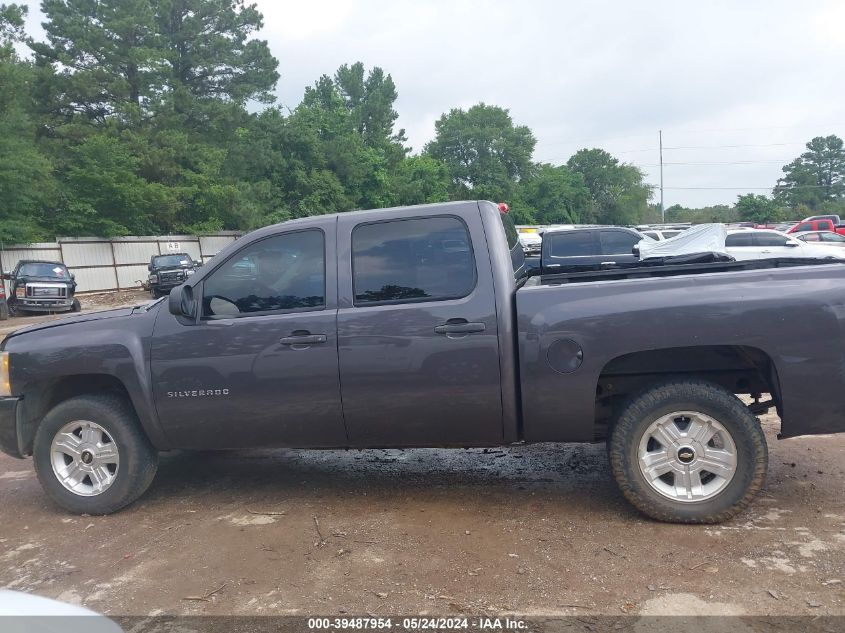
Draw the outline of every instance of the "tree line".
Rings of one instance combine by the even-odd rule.
[[[279,79],[278,64],[266,42],[254,37],[264,20],[254,5],[234,0],[42,0],[46,41],[33,41],[24,31],[25,6],[0,4],[0,239],[7,243],[37,241],[61,235],[116,236],[130,234],[205,233],[223,229],[250,229],[291,218],[367,208],[481,198],[508,202],[520,223],[593,223],[630,224],[660,221],[660,211],[642,171],[601,149],[580,149],[562,166],[534,161],[536,138],[528,127],[515,123],[506,109],[485,103],[444,113],[436,123],[434,139],[415,152],[397,123],[397,86],[382,68],[347,63],[306,87],[300,104],[290,111],[276,103],[273,93]],[[774,197],[752,196],[754,212],[774,216],[784,210],[833,208],[842,202],[843,141],[830,137],[813,140],[777,186]],[[742,198],[732,207],[695,210],[670,207],[666,220],[745,213]]]

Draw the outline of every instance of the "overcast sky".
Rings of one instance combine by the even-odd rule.
[[[783,165],[802,152],[803,144],[815,135],[836,134],[845,138],[845,1],[758,0],[693,2],[663,1],[507,1],[299,0],[295,2],[257,0],[266,22],[261,34],[279,61],[278,101],[292,109],[300,100],[305,86],[344,63],[363,62],[368,67],[379,65],[392,75],[398,89],[399,120],[416,152],[434,135],[434,121],[451,107],[468,107],[481,101],[509,109],[515,123],[529,125],[538,140],[534,159],[561,164],[580,147],[602,147],[623,160],[642,167],[650,184],[659,184],[658,130],[663,129],[665,204],[701,205],[733,202],[741,192],[767,193],[779,176]],[[30,2],[29,32],[38,38],[42,19],[36,2]]]

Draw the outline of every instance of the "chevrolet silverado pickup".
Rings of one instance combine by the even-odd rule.
[[[525,275],[524,253],[511,217],[483,200],[315,216],[263,228],[235,241],[163,299],[138,307],[85,314],[26,327],[5,338],[0,357],[0,449],[17,457],[31,456],[46,494],[70,512],[100,514],[116,511],[140,497],[155,475],[159,452],[174,449],[432,447],[479,447],[524,442],[607,442],[610,468],[625,497],[643,513],[659,520],[692,523],[721,522],[745,508],[765,482],[768,447],[757,416],[775,406],[780,417],[780,438],[845,431],[845,268],[837,262],[780,260],[674,265],[537,276]]]

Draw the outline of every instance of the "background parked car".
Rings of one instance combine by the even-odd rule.
[[[801,222],[797,220],[791,220],[775,225],[774,230],[785,233],[789,231],[793,227]]]
[[[735,229],[729,229],[725,242],[727,253],[737,260],[746,260],[776,258],[845,258],[845,251],[834,245],[812,244],[799,240],[794,236],[771,230]]]
[[[655,240],[660,241],[667,240],[676,236],[682,232],[682,229],[663,229],[659,230],[646,230],[642,231],[642,234]]]
[[[12,272],[4,272],[2,278],[10,282],[9,295],[7,300],[9,314],[14,315],[24,312],[45,312],[80,311],[81,307],[79,302],[74,296],[76,284],[74,277],[62,262],[35,260],[20,260]]]
[[[805,242],[815,245],[831,246],[835,246],[839,248],[845,248],[845,235],[828,231],[811,231],[809,232],[797,233],[793,236]]]
[[[526,255],[533,256],[540,254],[542,242],[542,235],[538,227],[522,226],[517,226],[517,230],[520,242]]]
[[[808,231],[829,231],[832,233],[841,233],[845,234],[845,225],[840,224],[838,215],[810,218],[801,221],[797,224],[789,229],[786,233],[805,233]],[[837,218],[836,220],[831,218]]]

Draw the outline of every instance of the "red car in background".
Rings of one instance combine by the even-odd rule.
[[[839,233],[845,235],[845,225],[841,224],[838,216],[815,216],[801,221],[785,232],[790,233],[797,233],[811,231],[827,231]]]

